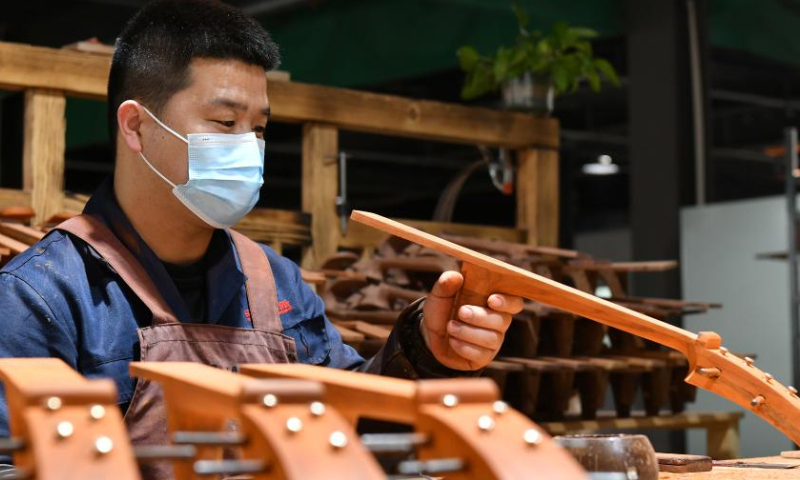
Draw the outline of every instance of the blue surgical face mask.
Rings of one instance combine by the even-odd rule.
[[[204,133],[190,134],[185,138],[167,126],[145,107],[142,108],[163,128],[188,145],[188,182],[177,186],[154,167],[140,151],[140,156],[149,167],[166,182],[173,187],[173,194],[191,211],[198,217],[213,227],[223,229],[232,227],[251,211],[259,199],[259,192],[263,182],[265,140],[257,138],[255,133],[237,134]]]

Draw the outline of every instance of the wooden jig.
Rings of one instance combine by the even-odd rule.
[[[457,379],[412,381],[306,365],[241,365],[242,374],[265,378],[288,378],[312,380],[325,384],[328,402],[353,422],[362,417],[414,425],[417,436],[408,440],[419,461],[406,464],[407,474],[445,475],[448,480],[570,480],[587,479],[586,475],[574,459],[563,449],[554,443],[546,433],[524,416],[499,400],[499,391],[491,379]],[[365,440],[368,446],[379,442]]]
[[[0,358],[0,377],[5,387],[12,438],[3,441],[4,450],[13,452],[17,471],[14,478],[24,478],[44,480],[107,479],[124,480],[140,480],[139,472],[117,402],[116,388],[112,380],[87,380],[62,361],[54,358]]]

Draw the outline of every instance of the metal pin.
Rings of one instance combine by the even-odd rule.
[[[744,357],[744,359],[746,363],[746,365],[752,367],[754,363],[754,360],[750,357]]]
[[[768,383],[772,381],[774,377],[770,374],[769,373],[765,373],[765,381]]]
[[[45,403],[47,409],[53,411],[57,410],[61,408],[63,403],[60,397],[54,396],[47,398],[46,402]]]
[[[270,408],[274,407],[278,405],[278,399],[275,395],[271,394],[268,394],[263,397],[263,405]]]
[[[0,453],[10,453],[22,450],[25,448],[25,441],[20,438],[12,437],[10,438],[4,438],[0,439]]]
[[[286,426],[287,430],[293,433],[297,433],[301,431],[303,427],[303,423],[299,418],[295,417],[291,417],[286,421]]]
[[[162,460],[185,460],[194,459],[197,454],[196,448],[191,445],[141,445],[134,447],[134,455],[137,461],[142,463],[146,462]]]
[[[334,431],[329,438],[330,443],[334,448],[341,449],[347,446],[348,440],[346,436],[343,432],[339,431]]]
[[[493,410],[496,414],[500,415],[506,412],[509,408],[508,404],[502,401],[495,401],[493,404]]]
[[[798,391],[795,387],[791,386],[788,386],[787,388],[790,393],[795,396],[798,396]]]
[[[418,433],[369,434],[364,434],[361,438],[361,443],[370,451],[376,453],[392,453],[396,452],[405,453],[409,453],[413,451],[415,447],[422,446],[428,444],[430,440],[429,436],[416,432]]]
[[[484,415],[478,418],[478,425],[479,429],[485,432],[492,430],[495,426],[495,421],[491,416]]]
[[[67,438],[71,436],[74,432],[74,428],[73,424],[67,421],[63,421],[57,424],[57,433],[60,438]]]
[[[326,409],[325,405],[321,402],[315,401],[310,404],[310,411],[313,416],[318,417],[319,417],[325,414],[326,410]]]
[[[523,438],[526,444],[533,446],[539,445],[542,441],[543,437],[539,431],[531,428],[524,432]]]
[[[759,396],[754,397],[750,402],[751,407],[756,408],[764,404],[765,400],[765,398],[761,395],[757,395]]]
[[[712,367],[703,367],[705,368],[700,368],[696,371],[701,375],[706,376],[713,379],[715,378],[719,378],[721,374],[720,370],[718,368]]]
[[[194,468],[195,474],[202,476],[220,475],[229,476],[259,473],[265,472],[268,468],[268,464],[260,460],[201,460],[194,463]]]
[[[95,405],[90,408],[90,415],[92,419],[97,420],[104,418],[106,412],[105,408],[101,405]]]
[[[246,442],[246,438],[241,434],[229,432],[204,432],[182,431],[178,431],[172,434],[173,443],[178,444],[208,445],[221,446],[233,446],[242,445]]]
[[[414,460],[400,462],[397,467],[398,473],[405,475],[419,475],[423,473],[431,475],[461,471],[465,466],[464,460],[457,458],[445,458],[443,459],[436,459],[424,461],[412,461]]]
[[[447,394],[443,397],[442,401],[445,406],[450,408],[454,407],[458,405],[458,397],[455,395],[451,394]]]
[[[718,348],[720,349],[719,350],[722,355],[728,355],[726,354],[730,352],[729,351],[726,347],[722,346]]]
[[[107,454],[111,452],[113,448],[113,442],[108,436],[103,436],[96,439],[95,444],[95,449],[99,454],[103,455]]]

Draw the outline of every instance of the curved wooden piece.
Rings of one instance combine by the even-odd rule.
[[[689,374],[685,381],[728,399],[760,416],[796,443],[800,445],[800,399],[793,388],[784,386],[753,366],[752,362],[736,357],[722,348],[720,336],[712,332],[705,332],[698,335],[511,265],[370,212],[354,211],[351,216],[352,220],[450,255],[462,261],[462,271],[465,276],[465,283],[459,303],[470,302],[485,306],[485,300],[491,293],[506,293],[537,301],[647,339],[674,349],[684,354],[689,362]]]
[[[268,467],[266,472],[254,475],[255,480],[385,480],[385,475],[373,457],[357,440],[357,435],[348,423],[337,411],[329,407],[322,413],[312,413],[310,406],[313,402],[321,402],[324,389],[319,383],[296,380],[258,380],[194,362],[140,362],[131,364],[131,373],[136,376],[157,382],[163,386],[168,409],[171,431],[224,431],[231,420],[238,421],[247,442],[242,448],[242,459],[266,460]],[[197,453],[205,458],[221,459],[222,447],[202,447]],[[195,478],[189,466],[176,464],[176,479]],[[336,432],[344,436],[347,444],[338,448],[331,445],[331,436]],[[290,431],[287,427],[290,418],[302,425],[298,431]],[[265,395],[273,395],[276,403],[273,407],[265,407]]]
[[[134,457],[117,403],[116,386],[109,380],[87,380],[61,360],[53,358],[15,358],[0,360],[0,377],[5,387],[9,413],[11,435],[24,441],[24,448],[13,455],[16,467],[23,471],[32,473],[33,479],[48,480],[71,480],[82,478],[140,480],[139,469]]]
[[[571,480],[586,479],[586,475],[574,459],[564,450],[552,441],[546,433],[524,416],[502,403],[496,404],[499,394],[496,384],[490,379],[461,379],[410,381],[307,365],[241,365],[241,372],[246,375],[271,378],[291,378],[313,380],[323,383],[328,391],[328,400],[338,409],[347,413],[354,421],[359,417],[378,419],[411,424],[429,440],[417,448],[418,458],[425,459],[461,458],[467,461],[462,470],[444,475],[450,480]]]

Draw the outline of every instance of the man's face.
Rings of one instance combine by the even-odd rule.
[[[265,71],[261,67],[236,60],[196,59],[191,62],[189,87],[175,94],[168,102],[159,117],[168,126],[184,137],[191,133],[220,133],[239,134],[255,132],[259,139],[263,137],[269,114],[269,106]],[[184,184],[188,179],[188,152],[186,143],[172,135],[145,115],[142,127],[142,145],[146,156],[164,175],[176,184]]]

